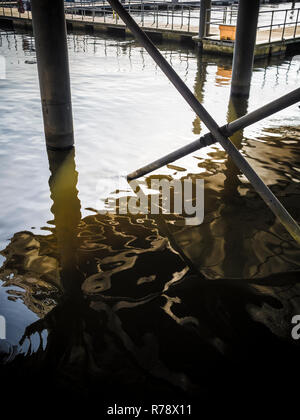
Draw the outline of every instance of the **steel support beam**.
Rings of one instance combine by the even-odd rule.
[[[246,115],[228,124],[221,127],[220,129],[228,138],[236,132],[249,126],[267,117],[300,101],[300,88],[293,91]],[[208,146],[216,142],[211,133],[208,133],[198,139],[151,163],[127,175],[128,180],[131,180],[139,178],[176,160],[204,147]]]
[[[211,13],[207,11],[211,9],[211,0],[200,0],[200,7],[199,26],[199,38],[201,39],[204,37],[209,35],[209,32],[210,24],[206,24],[207,19],[209,22]]]
[[[32,0],[32,13],[39,79],[45,134],[47,147],[51,149],[67,149],[72,147],[74,143],[72,111],[70,81],[66,31],[66,26],[63,0]]]
[[[231,95],[249,96],[253,65],[254,57],[254,51],[256,42],[256,38],[259,10],[260,0],[239,0],[238,16],[237,21],[236,36],[234,48],[233,65],[231,88]]]

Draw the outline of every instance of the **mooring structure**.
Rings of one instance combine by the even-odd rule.
[[[208,134],[178,150],[128,175],[128,180],[136,179],[192,152],[208,145],[218,142],[225,150],[241,171],[248,179],[256,191],[293,238],[300,244],[300,229],[297,223],[230,140],[229,137],[237,131],[300,101],[300,88],[222,127],[219,126],[182,80],[148,37],[118,0],[108,0],[113,9],[123,21],[137,40],[146,50],[209,130]],[[70,84],[68,66],[68,58],[66,48],[66,26],[63,14],[63,0],[32,0],[34,29],[37,45],[37,55],[47,146],[57,148],[72,147],[72,140],[73,136],[70,94]],[[237,39],[235,46],[233,69],[232,94],[239,96],[248,96],[250,87],[259,5],[259,0],[253,0],[251,12],[251,22],[249,26],[249,0],[239,0],[237,32],[241,32]],[[53,22],[49,24],[49,14],[55,14],[57,27],[54,28]],[[54,83],[55,77],[59,80],[61,89]],[[242,31],[247,25],[248,31],[247,37]],[[50,115],[47,110],[51,111]]]

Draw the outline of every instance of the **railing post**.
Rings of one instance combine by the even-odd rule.
[[[183,19],[184,11],[183,13],[184,7],[182,4],[181,9],[181,28],[180,26],[181,30],[183,26]]]
[[[297,27],[298,23],[299,13],[299,8],[297,11],[297,16],[295,25],[293,38],[297,37],[296,36]]]
[[[66,24],[64,12],[64,4],[63,0],[32,0],[32,13],[39,79],[46,141],[47,147],[53,149],[66,149],[72,147],[74,142],[71,95],[69,69],[67,45]]]
[[[286,10],[284,24],[282,34],[282,41],[284,39],[285,31],[286,24],[287,14],[288,10]]]
[[[167,3],[167,22],[166,26],[170,25],[169,24],[169,6]]]
[[[209,29],[210,25],[206,23],[210,21],[210,14],[209,10],[211,9],[211,0],[200,0],[200,6],[199,27],[199,31],[198,35],[201,40],[204,37],[209,35]]]
[[[271,42],[272,35],[272,31],[274,16],[274,11],[272,11],[271,22],[270,27],[269,42]]]
[[[232,75],[231,92],[232,95],[249,96],[254,56],[254,52],[256,41],[257,27],[258,21],[260,0],[239,0],[239,5],[237,22],[236,37],[234,48],[233,67]]]

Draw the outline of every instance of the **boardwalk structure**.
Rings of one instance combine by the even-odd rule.
[[[201,44],[205,51],[214,53],[232,55],[234,47],[234,40],[220,38],[220,25],[236,26],[237,8],[233,7],[213,8],[208,12],[211,17],[207,23],[210,32],[201,39],[199,37],[199,7],[192,6],[188,1],[174,4],[170,1],[164,11],[160,9],[161,1],[155,2],[151,1],[142,3],[140,1],[126,0],[125,5],[136,21],[153,40],[163,40]],[[300,9],[279,9],[260,10],[255,49],[255,57],[265,57],[271,55],[282,54],[287,51],[300,49]],[[108,3],[104,1],[92,2],[93,7],[86,6],[82,9],[74,3],[65,3],[65,15],[68,29],[80,30],[90,32],[114,32],[124,36],[131,35],[129,30],[117,14],[113,12]],[[7,7],[7,3],[0,2],[0,20],[10,21],[15,26],[31,26],[32,16],[30,11],[20,13],[16,7]],[[147,6],[151,5],[152,9],[147,11]]]

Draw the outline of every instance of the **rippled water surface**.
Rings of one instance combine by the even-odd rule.
[[[0,224],[1,270],[0,311],[7,319],[7,349],[2,353],[17,372],[47,373],[62,388],[71,381],[76,389],[94,392],[102,385],[108,392],[116,386],[150,391],[160,389],[168,395],[175,390],[193,395],[203,391],[203,383],[216,385],[213,378],[224,359],[239,360],[271,370],[273,359],[268,354],[282,351],[293,356],[297,349],[290,337],[290,318],[300,310],[298,279],[299,249],[218,144],[208,147],[155,172],[156,177],[205,179],[205,219],[200,226],[186,227],[179,216],[105,215],[97,213],[104,201],[117,187],[106,182],[131,171],[197,138],[207,130],[140,46],[134,40],[72,33],[68,37],[73,103],[76,151],[62,153],[45,151],[34,42],[30,33],[16,33],[2,29],[0,33],[0,54],[6,58],[6,80],[0,80],[0,189],[1,193]],[[300,61],[292,57],[279,57],[255,62],[249,101],[230,98],[231,61],[222,57],[205,56],[186,46],[160,44],[159,49],[219,124],[224,124],[296,88],[300,80]],[[295,218],[299,222],[299,171],[300,111],[297,104],[234,135],[231,139]],[[217,380],[220,388],[225,384],[223,376]],[[260,339],[260,349],[254,345]]]

